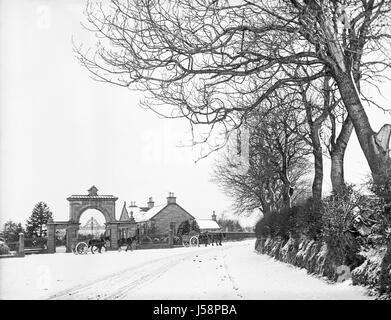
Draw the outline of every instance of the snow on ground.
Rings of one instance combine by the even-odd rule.
[[[370,299],[365,293],[365,288],[350,285],[348,282],[332,284],[313,276],[308,275],[306,271],[275,260],[265,255],[257,254],[254,250],[254,239],[240,242],[229,242],[220,247],[211,247],[137,250],[132,252],[112,251],[101,254],[76,255],[67,253],[60,253],[49,255],[30,255],[23,258],[0,259],[0,299],[209,299]]]

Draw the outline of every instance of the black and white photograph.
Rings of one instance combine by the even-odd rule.
[[[240,316],[240,301],[309,300],[391,300],[391,0],[0,0],[0,300],[99,300],[156,301],[144,314],[162,319]],[[185,306],[184,301],[201,302]]]

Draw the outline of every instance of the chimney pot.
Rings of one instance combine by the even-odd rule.
[[[173,192],[169,192],[169,196],[167,198],[167,203],[170,204],[176,203],[176,197],[175,197]]]
[[[136,202],[135,201],[131,201],[130,206],[131,207],[136,207]]]
[[[147,204],[148,206],[148,208],[153,208],[154,206],[154,202],[152,197],[149,197],[149,200]]]

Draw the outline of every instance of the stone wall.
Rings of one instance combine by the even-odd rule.
[[[386,246],[381,247],[377,250],[372,249],[364,253],[365,257],[365,261],[359,266],[352,271],[352,276],[353,284],[364,285],[376,292],[380,289],[380,276],[382,267],[383,259],[385,255],[386,251]]]
[[[284,240],[280,238],[261,238],[256,240],[255,249],[258,253],[266,254],[278,260],[306,269],[310,274],[314,274],[326,277],[332,281],[336,281],[338,277],[337,269],[340,264],[337,258],[332,256],[325,242],[319,242],[302,237],[297,239],[291,238]],[[379,287],[379,281],[382,262],[386,249],[382,247],[375,250],[370,250],[367,252],[361,252],[365,259],[363,263],[351,271],[352,284],[356,285],[364,285],[369,289],[369,293],[378,295]]]
[[[259,252],[273,257],[278,260],[292,264],[299,267],[305,268],[309,273],[313,273],[328,277],[333,279],[336,275],[333,269],[333,261],[330,260],[327,247],[325,243],[320,243],[304,238],[295,239],[291,238],[285,241],[280,238],[273,239],[269,238],[256,239],[255,249]]]
[[[224,240],[228,241],[243,240],[241,239],[255,238],[256,236],[254,232],[223,232],[225,236]]]

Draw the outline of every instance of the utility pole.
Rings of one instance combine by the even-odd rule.
[[[93,217],[91,217],[91,229],[92,237],[94,237],[93,228]]]

